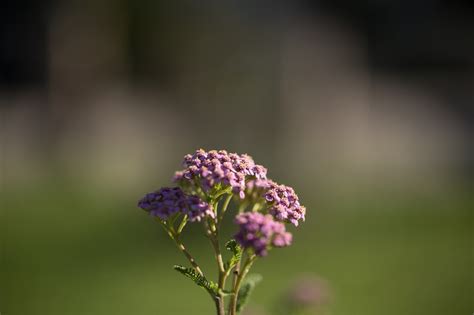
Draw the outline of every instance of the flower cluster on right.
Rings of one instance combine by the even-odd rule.
[[[162,220],[167,220],[171,215],[179,213],[187,214],[191,222],[207,220],[212,223],[216,223],[219,215],[212,205],[219,201],[218,197],[228,194],[232,194],[240,209],[234,220],[238,228],[235,239],[243,248],[252,252],[258,256],[266,256],[271,248],[289,246],[292,241],[292,234],[286,231],[285,222],[296,226],[305,219],[306,208],[300,204],[298,197],[292,188],[287,186],[278,184],[267,177],[267,169],[255,163],[251,156],[244,154],[229,153],[224,150],[215,150],[207,151],[200,149],[184,157],[183,170],[176,172],[173,180],[180,187],[167,188],[147,194],[139,203],[139,207]],[[253,203],[254,207],[246,207]]]
[[[283,247],[291,245],[292,239],[291,233],[287,232],[284,223],[290,223],[297,227],[300,221],[305,221],[306,208],[299,203],[299,198],[290,186],[280,185],[269,179],[260,179],[258,178],[247,181],[246,191],[250,200],[260,206],[254,207],[252,211],[238,214],[233,222],[238,225],[239,230],[235,237],[236,241],[244,248],[251,249],[258,256],[267,256],[268,250],[274,247]]]
[[[235,236],[236,241],[244,248],[251,248],[257,256],[266,256],[270,246],[279,247],[284,247],[290,245],[292,240],[292,236],[291,233],[287,232],[283,223],[274,220],[272,216],[268,214],[267,215],[257,212],[245,212],[236,216],[234,221],[239,227],[239,231]]]

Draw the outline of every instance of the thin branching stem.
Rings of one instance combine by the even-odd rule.
[[[184,245],[181,241],[178,236],[174,238],[174,240],[177,246],[183,253],[197,272],[202,276],[204,275],[201,269],[196,261],[193,257],[187,250]]]
[[[188,215],[184,215],[180,224],[178,227],[177,232],[178,235],[180,235],[186,224],[188,220]]]
[[[236,315],[236,311],[237,305],[238,295],[240,288],[242,282],[245,277],[250,269],[257,256],[255,254],[251,254],[253,255],[248,256],[246,260],[241,269],[241,272],[238,273],[234,279],[235,283],[234,282],[231,298],[229,305],[229,315]]]
[[[186,248],[180,239],[178,234],[174,231],[174,229],[169,228],[166,224],[158,220],[157,220],[161,225],[170,237],[175,243],[191,264],[195,270],[199,273],[199,275],[203,276],[203,273],[200,267],[194,258]]]
[[[253,206],[251,211],[253,212],[257,212],[261,207],[261,204],[259,203],[255,203]]]
[[[206,222],[207,231],[206,232],[209,238],[214,250],[217,264],[218,268],[218,292],[216,298],[215,297],[218,315],[225,315],[225,305],[224,296],[222,293],[225,288],[225,284],[228,273],[225,268],[223,259],[220,247],[218,235],[218,225],[214,222]],[[226,201],[224,207],[221,211],[225,211],[229,203],[226,198]],[[217,213],[219,213],[217,208],[218,202],[213,203]]]
[[[233,196],[232,194],[229,194],[225,200],[219,215],[218,218],[217,223],[219,227],[220,225],[223,220],[224,215],[227,210],[228,207]]]
[[[217,313],[217,315],[226,315],[225,312],[225,305],[223,296],[220,293],[220,295],[215,297],[215,301]]]
[[[245,201],[239,206],[238,213],[241,213],[245,211],[249,204],[247,201]]]

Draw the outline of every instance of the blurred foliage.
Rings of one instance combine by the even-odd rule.
[[[172,271],[173,264],[186,262],[158,225],[137,209],[135,191],[126,194],[109,191],[91,191],[61,177],[21,187],[4,187],[2,196],[0,310],[7,315],[26,314],[211,314],[215,309],[205,291],[196,289],[188,280]],[[410,193],[396,197],[384,194],[303,200],[308,208],[308,220],[295,234],[294,246],[287,249],[276,250],[256,263],[254,269],[265,278],[253,295],[249,305],[259,305],[268,310],[293,279],[302,273],[316,273],[327,279],[334,291],[331,314],[395,315],[404,314],[468,314],[473,310],[472,201],[467,189],[459,189],[442,196]],[[206,240],[197,226],[189,226],[191,236],[183,240],[210,275],[215,268]]]
[[[236,309],[239,314],[242,310],[243,310],[245,306],[249,301],[251,295],[257,284],[261,282],[263,277],[259,274],[250,274],[246,276],[238,293],[238,300]]]

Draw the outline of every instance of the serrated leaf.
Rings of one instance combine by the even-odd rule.
[[[225,264],[225,269],[228,270],[232,269],[240,260],[242,256],[242,249],[240,245],[233,239],[230,239],[225,245],[226,249],[232,252],[232,256]]]
[[[236,308],[237,313],[240,313],[245,305],[248,301],[249,297],[257,284],[262,281],[262,276],[259,274],[249,274],[244,280],[238,293],[237,303]]]
[[[208,280],[203,276],[200,275],[195,269],[191,268],[187,268],[183,266],[179,265],[175,265],[174,268],[177,271],[189,278],[199,286],[205,289],[213,296],[216,296],[218,291],[218,285],[212,281]]]

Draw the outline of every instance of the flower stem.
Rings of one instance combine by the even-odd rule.
[[[184,245],[181,241],[178,234],[176,233],[172,230],[164,223],[159,220],[157,220],[161,225],[170,237],[185,256],[191,264],[196,271],[203,277],[203,273],[201,269],[194,258],[193,257],[187,250]]]
[[[188,220],[187,221],[188,217],[187,215],[184,215],[182,220],[178,228],[177,233],[178,235],[181,234],[181,233],[185,226]]]
[[[240,213],[244,212],[247,207],[248,207],[249,203],[245,201],[239,206],[238,213]]]
[[[220,248],[217,232],[217,230],[210,235],[210,240],[215,252],[216,259],[218,268],[218,295],[216,298],[217,302],[222,313],[217,313],[219,314],[225,315],[224,302],[224,297],[222,292],[225,288],[225,284],[227,276],[227,272],[226,272]]]
[[[236,315],[236,310],[238,298],[238,295],[242,281],[245,277],[256,258],[257,257],[254,253],[246,259],[246,261],[242,267],[241,272],[237,270],[237,266],[234,275],[236,275],[236,277],[234,277],[234,283],[231,298],[229,305],[229,315]]]
[[[186,249],[184,245],[180,240],[179,237],[175,237],[174,240],[177,246],[183,253],[189,261],[195,270],[202,276],[203,276],[203,273],[196,261],[193,257]]]
[[[251,211],[253,212],[257,212],[261,207],[261,204],[259,203],[255,203],[254,206],[253,206]]]
[[[220,213],[218,217],[217,224],[220,225],[223,219],[225,213],[231,200],[233,196],[232,194],[229,194],[225,200]]]
[[[225,309],[224,300],[222,295],[215,297],[215,301],[217,313],[217,315],[226,315],[225,313]]]
[[[234,277],[233,278],[233,282],[232,287],[234,288],[236,284],[237,279],[240,272],[241,260],[242,259],[240,259],[235,266],[234,272],[233,273]]]
[[[226,270],[220,248],[219,239],[219,226],[225,212],[229,204],[232,197],[231,193],[226,199],[221,209],[220,214],[217,208],[218,206],[218,201],[215,201],[214,205],[216,212],[218,216],[215,221],[206,222],[207,229],[206,233],[213,247],[217,264],[218,270],[218,292],[215,301],[218,315],[225,315],[225,304],[223,292],[225,288],[226,279],[228,275],[228,270]]]

